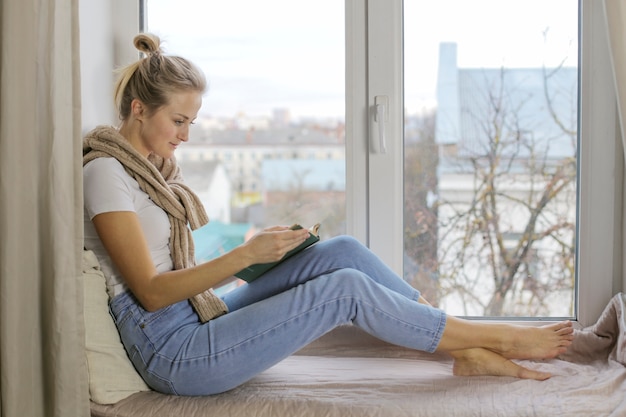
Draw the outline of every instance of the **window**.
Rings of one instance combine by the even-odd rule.
[[[403,2],[384,0],[345,0],[345,22],[339,22],[340,32],[332,37],[341,48],[345,30],[345,102],[345,125],[337,124],[337,136],[345,138],[345,145],[323,153],[336,158],[338,153],[345,159],[344,196],[345,230],[367,244],[399,273],[405,273],[411,263],[404,263],[404,189],[402,180],[405,174],[405,149],[403,140],[424,127],[411,115],[416,113],[411,102],[417,99],[409,93],[402,98],[403,89],[413,89],[408,73],[403,76]],[[579,55],[578,126],[578,172],[576,191],[578,196],[576,261],[577,285],[572,297],[572,316],[585,326],[594,322],[616,289],[620,272],[618,254],[621,250],[613,232],[620,227],[620,213],[615,210],[621,198],[614,179],[614,171],[621,169],[620,152],[616,140],[615,99],[601,2],[580,0]],[[371,123],[376,96],[385,96],[389,98],[388,117],[385,124],[388,142],[386,155],[371,153],[371,140],[376,126]],[[127,51],[116,51],[116,56],[127,57],[115,61],[122,64],[134,55],[129,40],[138,28],[119,28],[127,24],[121,17],[136,15],[130,2],[117,2],[115,36],[122,39],[117,44],[126,45]],[[309,6],[327,12],[324,18],[344,17],[344,5],[341,1]],[[288,149],[257,149],[262,161],[288,160]],[[244,193],[243,183],[231,189],[240,191],[232,201],[232,207],[254,204],[255,196]],[[527,259],[529,271],[538,271],[544,260],[537,246]],[[455,43],[458,68],[467,68],[462,56],[468,52],[458,39],[443,39]],[[199,23],[190,19],[202,14],[186,13],[184,23],[187,29],[208,26],[205,19]],[[343,59],[337,55],[327,60],[326,71],[335,66],[337,73],[343,73]],[[421,196],[427,207],[442,197],[433,191],[423,190]],[[533,129],[520,125],[518,131],[525,141],[532,140]],[[222,155],[238,153],[230,147],[214,146],[210,151]],[[264,1],[267,10],[280,10],[283,17],[295,2],[279,5],[274,9]],[[454,155],[454,146],[439,146],[442,156]],[[451,10],[448,19],[462,17],[461,9]],[[550,275],[543,271],[531,274],[542,280]],[[510,228],[507,237],[517,236],[519,230]],[[417,0],[405,0],[404,5],[410,9]],[[437,42],[433,55],[437,64],[439,55]],[[169,51],[186,54],[185,50],[177,51],[170,42]],[[233,164],[237,159],[232,156],[223,159]],[[547,8],[553,2],[543,2],[542,7]],[[489,63],[482,63],[485,68],[494,67]],[[407,159],[411,142],[407,140]],[[216,98],[212,91],[207,101]],[[180,2],[171,2],[186,10]],[[219,9],[230,5],[219,3]],[[399,138],[402,147],[393,142]],[[208,50],[203,42],[200,49]],[[507,238],[507,252],[511,240]],[[483,14],[494,16],[492,11]]]
[[[428,299],[453,314],[469,316],[575,317],[578,118],[578,0],[525,1],[479,0],[474,1],[444,0],[433,3],[425,0],[404,0],[404,77],[405,89],[404,180],[405,278],[424,291]]]
[[[177,151],[178,160],[190,186],[207,198],[202,201],[214,215],[206,228],[224,234],[240,232],[239,242],[256,229],[277,224],[299,223],[307,227],[322,222],[321,237],[325,238],[345,233],[345,192],[344,5],[341,1],[327,0],[310,3],[281,0],[258,1],[254,0],[209,1],[205,0],[145,0],[145,29],[160,36],[166,52],[186,57],[201,67],[209,80],[209,92],[205,98],[189,143]],[[188,164],[192,157],[217,147],[223,149],[224,158],[215,158],[202,164]],[[220,165],[224,170],[223,183],[207,182]],[[222,188],[219,201],[207,191],[207,187]],[[206,233],[202,230],[194,233],[202,248]],[[312,155],[333,155],[329,158],[309,157]],[[219,254],[225,248],[216,248],[211,254]]]
[[[582,0],[579,4],[572,2],[569,11],[557,10],[558,14],[573,14],[572,22],[581,24],[571,46],[578,42],[581,53],[573,65],[578,65],[578,98],[571,104],[572,112],[577,114],[577,184],[562,195],[577,195],[574,263],[576,283],[570,287],[567,303],[569,310],[565,315],[574,318],[584,325],[593,323],[616,290],[621,275],[618,254],[622,249],[613,230],[621,224],[620,199],[621,192],[614,179],[614,170],[621,170],[619,131],[616,133],[615,102],[602,6],[597,2]],[[405,239],[406,223],[396,220],[404,217],[404,190],[397,190],[405,172],[411,172],[408,166],[398,171],[405,163],[404,146],[398,146],[399,137],[408,138],[397,132],[406,128],[407,136],[422,126],[403,114],[411,111],[412,93],[400,98],[398,92],[413,88],[409,78],[412,74],[403,72],[405,62],[409,66],[409,58],[403,55],[411,41],[403,30],[412,5],[426,4],[430,10],[438,8],[432,2],[367,0],[367,60],[367,91],[364,101],[369,116],[373,116],[377,98],[388,99],[389,104],[384,123],[387,142],[386,153],[365,152],[368,168],[368,241],[394,270],[411,273],[415,263],[405,262],[406,252],[398,249],[397,243]],[[464,20],[473,21],[465,9],[449,9],[447,15],[434,19],[437,24],[457,18],[459,26]],[[425,188],[420,195],[423,208],[440,201],[441,196]],[[536,141],[541,138],[529,134],[535,130],[519,124],[519,134],[526,141]],[[366,123],[370,141],[376,142],[378,125],[370,119]],[[453,146],[439,146],[438,156],[449,157],[459,150]],[[551,257],[541,253],[532,264],[539,265]],[[553,319],[562,312],[544,312],[543,320]],[[555,269],[540,274],[542,280],[559,273]],[[414,218],[422,218],[429,213],[413,209]],[[472,315],[485,313],[456,309],[456,313]],[[482,2],[462,2],[464,7],[474,8]],[[429,32],[420,39],[433,38],[435,33]],[[433,250],[432,244],[425,247],[424,255]],[[424,231],[413,224],[416,235]],[[434,55],[438,56],[439,45],[435,45]],[[516,2],[500,2],[512,7]],[[518,230],[511,228],[507,232],[515,234]],[[422,55],[419,62],[427,65]],[[518,316],[530,315],[513,311]],[[485,15],[493,17],[493,13],[485,11]],[[411,142],[407,140],[406,145],[410,151]],[[481,31],[476,26],[469,31]],[[352,143],[349,132],[347,143]],[[552,249],[552,256],[559,255]],[[431,259],[437,260],[437,252]],[[354,34],[364,33],[357,29]],[[548,3],[540,5],[546,9]]]

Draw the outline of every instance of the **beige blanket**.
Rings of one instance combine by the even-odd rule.
[[[625,315],[626,311],[626,294],[620,293],[613,297],[598,320],[595,324],[583,330],[577,332],[574,342],[562,359],[578,362],[587,362],[598,361],[602,362],[611,361],[616,361],[622,365],[626,365],[626,319]]]
[[[168,396],[152,392],[138,393],[112,406],[92,405],[92,415],[97,417],[224,416],[312,416],[337,417],[360,416],[400,417],[413,416],[586,416],[626,416],[625,320],[624,315],[625,295],[619,294],[613,298],[596,324],[578,332],[575,344],[569,352],[558,359],[541,362],[521,361],[524,365],[550,371],[554,375],[551,379],[541,382],[504,377],[454,377],[451,371],[452,363],[447,356],[425,354],[387,345],[364,334],[357,329],[349,327],[339,329],[236,389],[217,396],[190,398]]]

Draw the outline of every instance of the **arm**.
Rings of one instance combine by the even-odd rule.
[[[113,261],[124,278],[127,285],[145,309],[152,311],[191,297],[208,289],[229,278],[240,270],[253,264],[277,261],[287,252],[296,247],[308,237],[308,230],[290,230],[286,227],[276,227],[262,231],[242,245],[215,259],[187,269],[158,273],[152,261],[146,240],[144,236],[137,215],[133,212],[117,211],[98,214],[92,220],[99,236]]]

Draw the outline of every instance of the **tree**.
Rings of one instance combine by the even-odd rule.
[[[567,315],[553,305],[556,299],[572,300],[575,272],[576,131],[575,114],[575,88],[568,84],[569,77],[557,77],[565,70],[558,68],[550,72],[544,69],[541,89],[525,88],[506,79],[510,72],[501,69],[498,78],[485,76],[481,97],[473,96],[473,106],[463,108],[465,121],[471,120],[475,137],[461,137],[454,145],[442,146],[429,158],[438,161],[440,175],[437,184],[438,200],[432,207],[425,203],[423,192],[429,187],[425,175],[434,170],[423,165],[430,160],[419,152],[407,151],[407,168],[423,166],[412,174],[413,182],[424,182],[424,187],[406,193],[413,200],[406,203],[410,210],[405,219],[406,224],[427,226],[429,231],[436,232],[436,244],[429,236],[429,250],[417,250],[421,245],[417,228],[406,230],[407,252],[414,260],[438,271],[438,298],[457,305],[459,313],[470,315],[503,316]],[[422,216],[426,214],[436,217],[436,226],[429,220],[411,223],[409,215]],[[437,256],[427,260],[422,255],[436,248]],[[565,142],[569,144],[569,152],[563,152]],[[562,292],[568,293],[566,297],[557,297]],[[537,117],[538,108],[542,109],[541,116]],[[573,311],[568,304],[564,310]]]
[[[345,194],[343,190],[328,189],[324,190],[307,188],[306,183],[307,177],[316,175],[314,171],[306,170],[292,170],[285,189],[265,191],[264,200],[264,224],[281,224],[286,225],[294,223],[298,223],[307,228],[321,222],[320,238],[325,239],[345,233],[345,215],[346,209]]]
[[[408,122],[405,131],[404,202],[404,237],[405,259],[404,279],[414,287],[420,289],[424,297],[433,305],[437,305],[439,295],[437,290],[438,280],[437,242],[438,238],[437,211],[433,201],[437,188],[437,167],[438,161],[437,146],[434,140],[434,130],[435,116],[433,112],[413,117],[405,117]]]

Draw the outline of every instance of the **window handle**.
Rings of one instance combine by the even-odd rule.
[[[386,123],[388,120],[388,96],[375,96],[374,111],[375,109],[374,117],[374,121],[377,126],[375,130],[378,135],[372,135],[372,146],[375,153],[386,153]],[[377,138],[373,137],[377,136]]]

